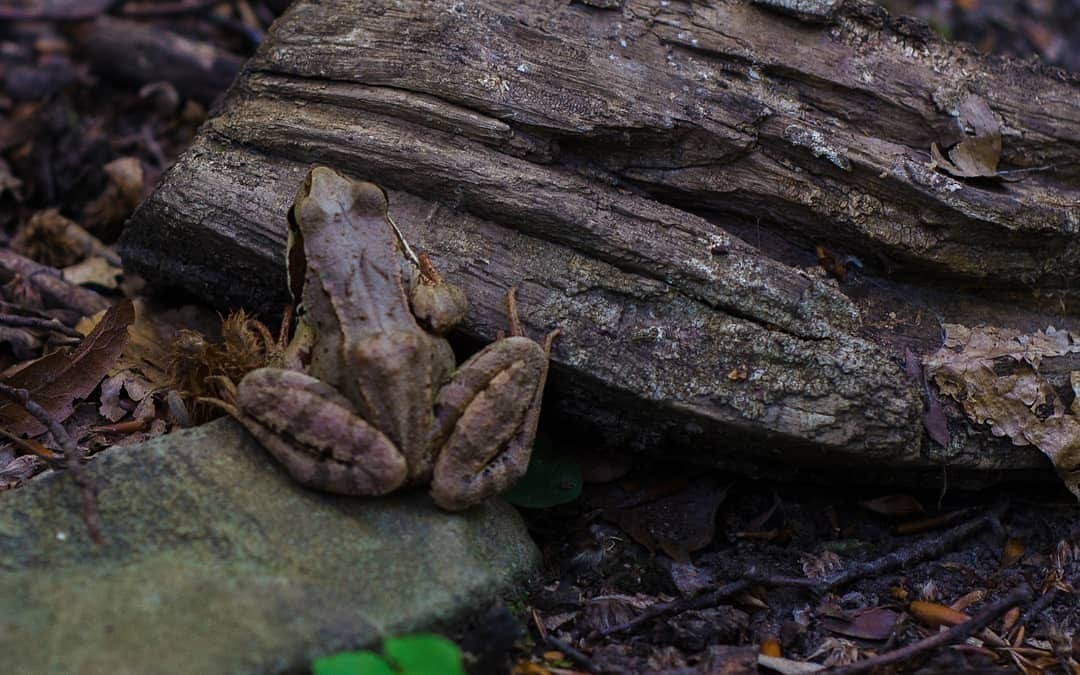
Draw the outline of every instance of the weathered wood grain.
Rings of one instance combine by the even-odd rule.
[[[1080,92],[1076,78],[1029,64],[991,59],[939,40],[919,24],[889,18],[873,4],[849,0],[807,23],[745,2],[627,2],[612,10],[558,2],[299,2],[279,22],[198,139],[132,219],[124,238],[125,263],[160,285],[179,287],[225,306],[246,305],[272,314],[284,299],[284,214],[307,167],[318,162],[389,187],[394,218],[474,302],[464,333],[488,341],[502,325],[501,292],[517,284],[526,325],[537,334],[561,326],[546,410],[587,422],[598,436],[629,449],[661,450],[743,468],[852,465],[915,479],[1000,469],[1045,470],[1048,462],[1031,448],[1011,448],[955,417],[950,449],[930,444],[921,425],[924,391],[897,366],[905,346],[923,354],[938,347],[940,319],[1031,325],[1074,319],[1080,255]],[[1004,167],[1054,166],[1009,183],[960,181],[928,168],[930,142],[949,132],[958,103],[973,94],[983,97],[1002,121]],[[816,267],[813,251],[818,244],[857,258],[863,273],[840,285]]]

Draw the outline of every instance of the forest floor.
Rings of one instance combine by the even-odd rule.
[[[456,636],[469,657],[470,672],[561,673],[677,673],[808,672],[817,664],[842,672],[869,672],[870,656],[881,660],[878,672],[1080,672],[1080,608],[1072,584],[1080,583],[1080,522],[1073,497],[1055,485],[1003,485],[977,492],[893,493],[850,481],[839,486],[782,484],[679,465],[648,464],[574,447],[587,480],[580,499],[555,507],[522,511],[544,557],[543,576],[525,607],[496,609]],[[146,299],[142,283],[126,274],[112,249],[126,218],[193,137],[221,92],[281,9],[281,2],[33,2],[0,8],[0,232],[0,366],[6,382],[23,363],[73,339],[76,323],[103,306],[79,289],[88,288],[111,303],[124,296]],[[916,14],[947,36],[992,51],[1080,71],[1080,0],[896,0],[884,3],[892,12]],[[54,363],[48,373],[78,373],[49,392],[69,405],[90,393],[95,404],[68,410],[63,423],[80,447],[94,453],[201,419],[206,411],[184,410],[182,402],[134,393],[161,384],[151,374],[129,375],[89,356],[79,363]],[[117,60],[106,38],[129,25],[133,34],[149,27],[183,39],[161,47],[169,68],[143,68]],[[54,453],[32,442],[13,440],[0,449],[0,490],[17,486],[56,461]],[[213,309],[157,298],[170,308],[168,322],[202,330],[216,321]],[[161,379],[175,369],[175,355],[156,354]],[[0,416],[9,431],[31,425],[11,418],[10,408]],[[216,59],[185,62],[182,55],[202,49]],[[111,350],[117,332],[102,331],[98,345]],[[62,273],[63,283],[42,283]]]

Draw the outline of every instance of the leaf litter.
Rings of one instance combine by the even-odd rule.
[[[945,346],[926,358],[924,363],[929,377],[936,383],[941,393],[955,399],[969,419],[978,424],[987,424],[994,435],[1007,438],[1016,446],[1033,445],[1049,457],[1069,490],[1080,499],[1080,399],[1077,395],[1077,384],[1080,380],[1080,358],[1071,355],[1080,354],[1080,340],[1071,332],[1052,328],[1025,334],[1011,329],[992,327],[969,328],[958,324],[946,324]],[[1059,359],[1069,362],[1069,387],[1053,383],[1045,374],[1046,366]]]
[[[72,414],[76,400],[86,398],[98,385],[120,354],[128,340],[127,328],[134,319],[134,307],[129,299],[117,303],[104,312],[102,318],[80,345],[72,350],[57,350],[30,363],[5,380],[6,385],[26,390],[55,419],[62,421]],[[0,422],[10,433],[35,435],[43,432],[46,427],[13,401],[0,405]]]

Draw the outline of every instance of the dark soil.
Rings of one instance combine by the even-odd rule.
[[[1060,578],[1080,580],[1080,523],[1072,496],[1054,487],[1001,487],[975,493],[893,495],[878,505],[893,516],[870,510],[883,493],[861,488],[855,476],[846,487],[771,484],[684,467],[653,467],[611,483],[587,486],[582,498],[571,505],[529,514],[529,524],[548,561],[542,588],[534,592],[531,633],[539,652],[577,650],[583,658],[566,659],[585,672],[755,673],[757,652],[771,640],[785,657],[835,665],[900,648],[937,631],[909,611],[913,599],[946,605],[972,598],[965,611],[972,614],[1016,588],[1029,586],[1039,593]],[[1046,646],[1038,672],[1058,672],[1072,655],[1080,618],[1075,593],[1057,592],[1042,611],[1029,613],[1031,602],[1021,606],[1014,624]],[[1002,652],[967,644],[964,648],[934,649],[904,661],[898,672],[1012,672],[1018,669]],[[873,635],[857,638],[860,615],[883,617],[884,625],[871,621]],[[644,610],[667,604],[671,609],[647,622],[634,624]],[[869,563],[866,575],[830,586],[832,581]],[[708,534],[707,545],[689,554],[681,544]],[[730,596],[716,597],[717,591],[741,581],[749,583]],[[888,565],[889,559],[911,554],[904,564]],[[1004,636],[999,619],[990,626]],[[921,506],[922,513],[898,513]],[[816,582],[817,588],[802,587],[803,581]]]

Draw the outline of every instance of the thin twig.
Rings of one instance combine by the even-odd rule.
[[[0,436],[6,439],[25,454],[31,454],[51,464],[56,464],[63,456],[36,442],[25,439],[10,432],[6,429],[0,427]]]
[[[83,334],[54,318],[50,319],[20,315],[0,313],[0,324],[15,327],[25,327],[41,329],[60,333],[66,336],[76,338],[84,338]]]
[[[50,7],[0,8],[0,20],[13,21],[44,21],[75,22],[88,21],[112,12],[121,5],[120,14],[131,17],[149,17],[179,15],[199,12],[224,3],[228,0],[179,0],[167,3],[125,2],[121,0],[108,0],[91,3],[71,3],[67,6],[58,8]]]
[[[59,9],[49,8],[16,8],[6,7],[0,8],[0,21],[43,21],[76,22],[92,20],[105,13],[108,7],[102,6],[79,7],[81,6],[74,4],[69,7]]]
[[[91,537],[95,543],[102,544],[103,540],[99,527],[99,516],[97,508],[97,489],[93,478],[86,472],[82,462],[82,456],[74,442],[63,427],[43,408],[31,398],[28,390],[0,383],[0,394],[8,397],[20,405],[32,416],[45,426],[61,448],[64,456],[64,465],[80,489],[82,501],[82,516]]]
[[[1016,588],[1003,598],[986,606],[979,614],[969,620],[938,633],[896,650],[852,664],[829,670],[832,675],[854,675],[885,666],[905,662],[941,647],[963,641],[986,627],[1013,607],[1031,600],[1032,592],[1028,586],[1023,585]]]
[[[948,530],[937,536],[931,536],[913,545],[899,549],[869,562],[855,564],[836,575],[827,578],[810,586],[816,594],[823,594],[856,580],[906,566],[912,563],[941,555],[950,547],[981,529],[998,521],[1008,508],[1008,502],[1003,501],[997,503],[982,515]],[[770,585],[805,585],[784,583]]]
[[[1055,602],[1060,592],[1060,587],[1054,586],[1049,589],[1035,600],[1025,611],[1015,625],[1021,626],[1025,626]],[[1067,581],[1068,585],[1074,588],[1080,585],[1080,576]]]
[[[123,5],[120,12],[124,16],[141,18],[169,16],[196,13],[224,3],[229,0],[179,0],[172,2],[128,2]]]
[[[720,601],[748,590],[752,586],[750,581],[742,579],[727,584],[711,591],[689,598],[685,598],[667,602],[660,602],[652,604],[636,617],[622,624],[612,627],[600,632],[600,636],[608,636],[617,633],[631,631],[642,625],[662,616],[716,606]]]
[[[632,630],[657,618],[692,610],[715,606],[720,601],[749,589],[753,585],[772,587],[795,587],[806,588],[819,595],[829,592],[839,587],[868,576],[880,574],[942,553],[950,546],[969,536],[980,529],[998,520],[1008,507],[1008,502],[999,502],[988,511],[979,517],[955,527],[937,536],[931,537],[868,562],[856,564],[838,574],[823,580],[815,580],[804,577],[765,574],[750,570],[739,579],[714,590],[697,596],[651,605],[634,619],[601,632],[601,637]]]

